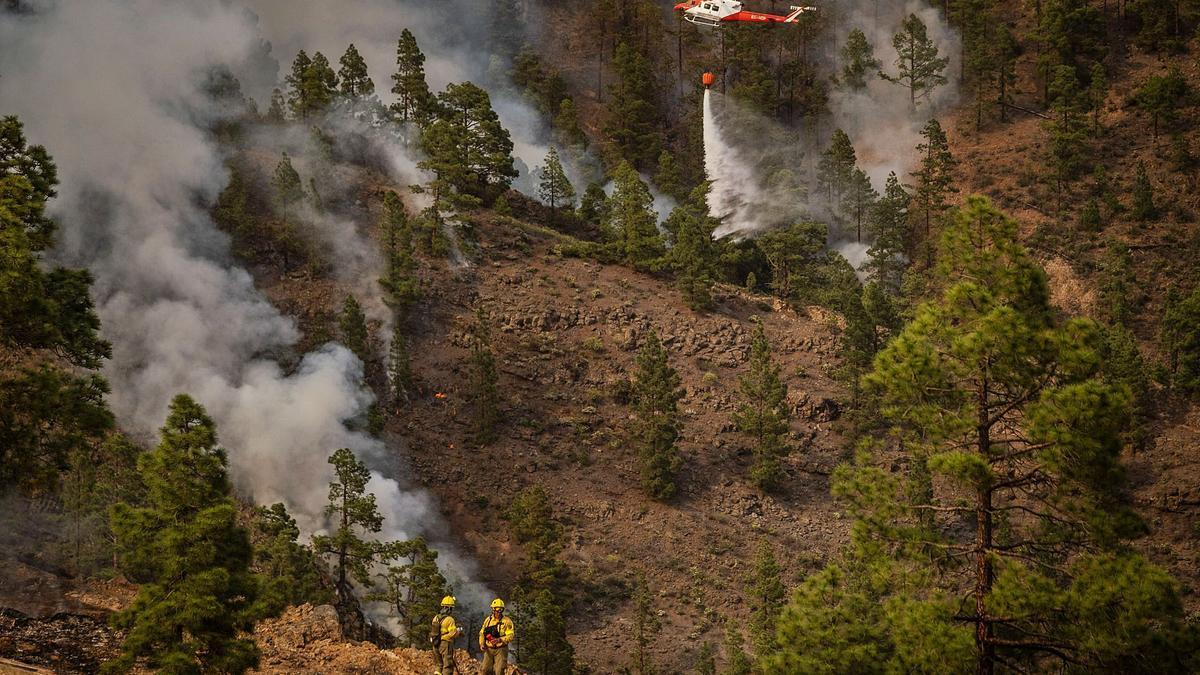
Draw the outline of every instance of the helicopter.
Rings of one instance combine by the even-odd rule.
[[[685,0],[674,6],[676,10],[683,12],[684,19],[698,25],[716,27],[731,22],[770,23],[795,23],[803,13],[816,11],[816,7],[802,6],[791,6],[788,15],[779,15],[749,11],[743,9],[743,3],[737,0]]]

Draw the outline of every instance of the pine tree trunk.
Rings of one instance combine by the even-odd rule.
[[[986,599],[991,590],[993,582],[993,570],[989,552],[993,544],[992,489],[988,486],[978,489],[976,497],[976,517],[977,523],[975,557],[975,638],[977,649],[977,675],[992,675],[994,671],[995,646],[992,641],[995,628],[987,615]],[[988,380],[985,373],[978,392],[977,450],[985,462],[990,454],[990,438]]]

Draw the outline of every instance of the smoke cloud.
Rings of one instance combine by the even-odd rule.
[[[173,395],[186,391],[206,406],[218,424],[222,442],[230,451],[231,475],[240,491],[260,503],[285,502],[308,534],[324,528],[323,508],[331,469],[325,459],[336,448],[349,447],[375,469],[370,487],[385,517],[385,539],[423,535],[442,551],[442,563],[466,602],[480,605],[490,593],[474,580],[474,564],[454,551],[435,504],[425,493],[396,481],[396,456],[380,442],[347,426],[371,404],[359,360],[341,345],[329,344],[303,356],[293,353],[299,330],[255,289],[250,275],[230,258],[228,237],[217,230],[206,211],[229,179],[220,151],[205,130],[224,114],[201,89],[213,67],[227,65],[247,83],[270,83],[278,67],[269,57],[253,15],[228,3],[197,3],[184,0],[32,0],[27,14],[0,14],[0,110],[20,116],[32,141],[47,146],[60,168],[60,196],[51,207],[61,226],[56,257],[65,263],[89,268],[97,277],[93,295],[115,355],[104,371],[113,386],[111,401],[124,429],[151,441]],[[360,270],[378,264],[352,242],[338,256],[361,261]],[[280,360],[299,361],[294,371],[283,370]],[[412,165],[397,152],[396,169]],[[337,17],[354,15],[341,2]]]

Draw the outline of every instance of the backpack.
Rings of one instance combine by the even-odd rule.
[[[441,640],[442,615],[439,614],[434,617],[432,621],[429,636],[429,640],[432,648],[436,649],[440,646]]]

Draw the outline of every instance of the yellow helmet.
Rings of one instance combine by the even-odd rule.
[[[491,604],[492,609],[505,609],[505,604],[502,599],[496,598],[498,599],[493,600]]]
[[[454,607],[456,604],[456,599],[452,596],[448,595],[443,598],[441,602],[441,607]]]

